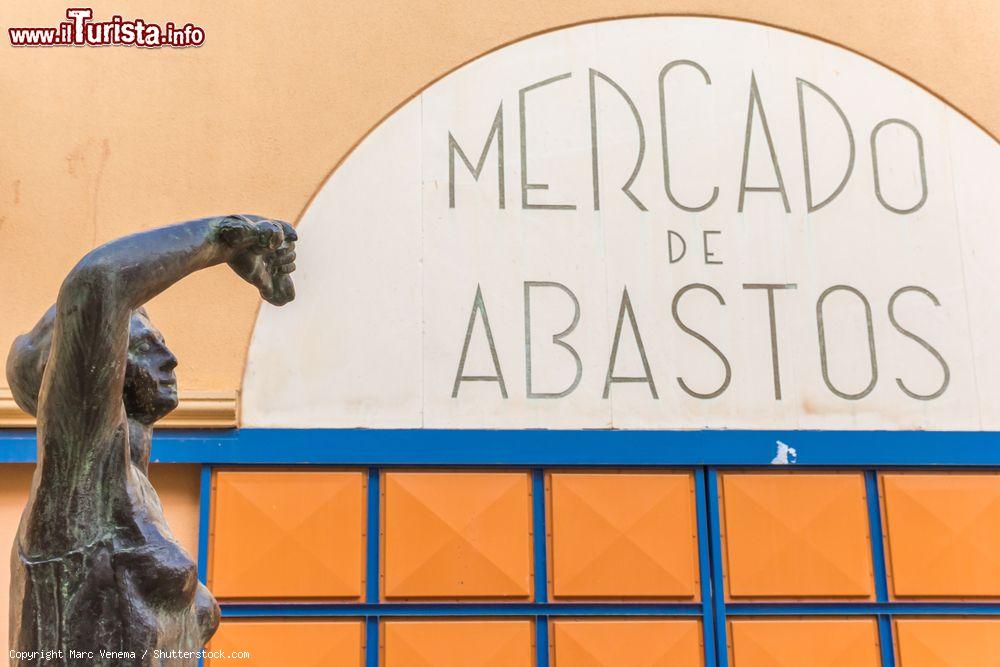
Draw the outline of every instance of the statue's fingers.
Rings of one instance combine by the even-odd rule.
[[[298,240],[297,232],[294,227],[290,224],[286,222],[282,221],[276,221],[281,225],[286,242],[293,242]]]
[[[276,267],[275,272],[282,274],[289,274],[295,271],[296,266],[294,262],[289,263],[280,265]]]
[[[255,249],[258,254],[271,252],[277,249],[283,241],[283,233],[279,225],[267,219],[263,219],[256,224],[257,243]]]
[[[293,286],[289,285],[286,289],[277,289],[268,297],[265,299],[274,306],[282,306],[294,300],[295,295]]]
[[[263,282],[258,286],[261,297],[266,301],[271,302],[274,297],[274,287],[272,281],[268,280]]]
[[[268,238],[265,247],[269,250],[276,250],[281,247],[284,241],[284,231],[281,225],[274,221],[266,221]]]
[[[243,248],[254,244],[259,237],[255,223],[243,215],[235,214],[226,217],[219,222],[218,231],[221,241],[232,248]]]
[[[284,305],[295,299],[295,290],[294,285],[289,277],[286,276],[280,280],[274,296],[276,305]]]

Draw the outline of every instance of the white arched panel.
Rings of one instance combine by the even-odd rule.
[[[243,390],[243,425],[256,427],[521,428],[856,428],[996,429],[1000,424],[1000,338],[997,203],[1000,150],[994,140],[936,97],[871,60],[815,39],[755,24],[707,18],[643,18],[588,24],[531,38],[486,55],[433,84],[377,127],[329,178],[301,220],[296,301],[285,308],[262,307],[251,344]]]

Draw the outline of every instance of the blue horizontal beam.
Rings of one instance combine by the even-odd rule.
[[[884,603],[795,603],[791,604],[773,603],[727,603],[725,613],[729,616],[802,616],[811,615],[830,616],[883,615],[906,616],[931,616],[952,615],[989,616],[1000,615],[1000,603],[991,602],[985,603],[964,602],[960,603],[934,602],[888,602]]]
[[[221,605],[222,615],[229,618],[290,617],[504,617],[519,616],[592,617],[630,616],[639,617],[668,616],[701,616],[703,611],[700,603],[462,603],[443,603],[225,603]],[[725,605],[728,617],[767,616],[942,616],[951,615],[974,616],[1000,616],[1000,603],[923,603],[893,602],[889,603],[733,603]]]
[[[767,466],[775,457],[779,441],[796,450],[795,466],[903,466],[1000,467],[1000,432],[690,430],[686,431],[552,430],[242,429],[225,431],[159,431],[154,437],[152,459],[157,462],[261,465],[303,464],[405,466],[475,465],[480,466],[665,466]],[[25,463],[35,461],[35,438],[33,430],[0,430],[0,463]]]
[[[291,603],[265,604],[223,603],[221,607],[223,617],[233,618],[266,617],[351,617],[374,616],[412,617],[444,617],[461,616],[465,617],[556,616],[566,617],[589,616],[699,616],[702,612],[701,603],[674,604],[538,603],[453,603],[395,603],[297,604]]]

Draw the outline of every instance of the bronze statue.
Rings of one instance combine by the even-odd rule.
[[[89,252],[64,280],[55,303],[30,332],[17,338],[8,357],[7,379],[19,407],[37,416],[38,457],[31,492],[12,551],[10,637],[13,666],[90,665],[112,666],[195,665],[198,659],[177,652],[198,652],[218,628],[219,607],[209,591],[198,582],[196,566],[171,535],[147,473],[153,424],[177,406],[176,359],[142,307],[144,303],[192,272],[225,262],[272,304],[281,306],[292,300],[296,233],[289,224],[256,216],[238,215],[186,222],[121,238]]]

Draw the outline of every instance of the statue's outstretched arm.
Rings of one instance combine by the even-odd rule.
[[[76,467],[77,457],[91,448],[110,441],[115,429],[121,428],[124,420],[122,397],[131,312],[191,272],[226,262],[243,278],[257,287],[265,299],[280,306],[294,297],[289,273],[293,270],[295,231],[287,224],[249,215],[200,219],[148,231],[112,241],[88,253],[67,276],[58,295],[50,356],[39,396],[38,415],[39,438],[45,440],[39,454],[54,447],[62,452],[57,468]]]

